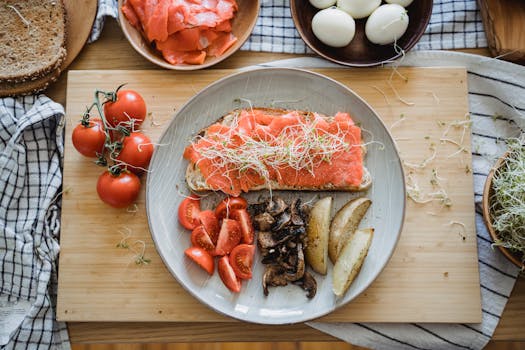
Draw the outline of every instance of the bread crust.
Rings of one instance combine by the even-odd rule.
[[[36,79],[17,83],[9,82],[0,82],[0,97],[11,97],[29,95],[35,94],[40,92],[48,88],[50,84],[56,81],[59,77],[62,69],[58,68],[41,77]]]
[[[372,178],[370,173],[367,168],[363,165],[363,178],[362,183],[358,186],[338,186],[331,184],[327,184],[323,186],[314,187],[292,186],[285,186],[273,180],[262,185],[251,188],[250,191],[269,190],[310,191],[343,191],[354,192],[367,190],[372,184]],[[186,182],[190,189],[193,191],[199,192],[213,190],[206,182],[205,179],[197,165],[190,162],[187,167],[185,176]],[[256,107],[255,110],[261,110],[270,115],[279,116],[290,112],[292,111],[280,108]],[[215,123],[223,123],[227,126],[231,116],[239,110],[235,110],[219,118]],[[199,130],[198,135],[204,136],[206,132],[207,128]],[[305,116],[311,112],[293,110]],[[329,120],[332,118],[321,114],[318,115]],[[367,152],[366,151],[363,145],[363,152]]]

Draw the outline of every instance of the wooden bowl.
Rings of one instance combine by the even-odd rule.
[[[340,48],[331,47],[324,44],[315,37],[311,28],[311,22],[313,17],[319,10],[311,5],[308,0],[290,0],[290,9],[297,30],[304,41],[313,51],[324,58],[342,65],[358,67],[366,67],[378,65],[398,58],[403,54],[396,51],[393,44],[385,45],[377,45],[370,42],[365,35],[365,25],[367,18],[359,19],[356,20],[356,31],[355,36],[348,46]],[[432,0],[415,0],[407,9],[409,17],[409,25],[405,34],[397,41],[397,45],[406,52],[410,50],[418,41],[424,32],[431,17],[433,2]]]
[[[218,57],[207,57],[204,63],[200,65],[181,64],[177,65],[172,65],[163,58],[161,53],[150,45],[150,44],[142,35],[139,31],[130,24],[123,14],[121,9],[124,0],[118,0],[118,9],[120,25],[127,39],[135,50],[144,57],[153,63],[166,69],[179,70],[194,70],[206,68],[214,65],[229,57],[239,49],[249,37],[255,25],[259,11],[259,0],[237,0],[238,10],[232,21],[232,33],[238,38],[237,42],[222,55]]]
[[[490,213],[490,199],[493,194],[492,182],[495,171],[501,166],[503,165],[508,155],[508,151],[500,158],[498,160],[492,168],[489,173],[486,180],[483,193],[482,203],[483,219],[491,237],[494,242],[498,239],[497,232],[494,230]],[[525,264],[522,263],[519,255],[512,252],[508,249],[501,246],[497,246],[500,251],[504,254],[504,256],[514,264],[519,267],[523,270],[525,270]]]

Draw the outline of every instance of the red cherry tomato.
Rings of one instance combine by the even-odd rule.
[[[220,229],[219,222],[213,210],[205,210],[200,212],[198,216],[200,222],[209,236],[212,242],[215,244],[217,243],[218,236]]]
[[[212,256],[202,248],[195,247],[191,247],[185,250],[185,255],[187,256],[205,270],[209,275],[213,275],[214,269],[214,261]]]
[[[122,149],[116,159],[126,164],[129,170],[136,174],[140,174],[148,168],[154,149],[154,148],[149,137],[140,132],[133,132],[128,136],[124,137],[122,145]]]
[[[108,122],[111,126],[115,127],[121,123],[129,122],[132,119],[134,119],[134,125],[137,126],[143,123],[147,112],[145,102],[141,95],[135,91],[131,90],[118,90],[116,96],[116,102],[109,101],[104,104],[104,114]]]
[[[97,157],[97,153],[101,154],[103,152],[106,139],[103,123],[100,118],[92,118],[88,121],[88,125],[80,124],[76,126],[72,133],[72,141],[74,146],[78,152],[87,157]]]
[[[209,253],[213,255],[215,250],[215,245],[206,231],[203,225],[199,225],[192,231],[191,236],[191,240],[192,246],[201,248],[205,250]]]
[[[241,282],[239,278],[235,274],[234,270],[230,264],[228,256],[224,256],[219,259],[218,264],[218,272],[221,279],[225,286],[230,290],[237,293],[241,291]]]
[[[227,197],[221,201],[217,206],[215,210],[216,216],[220,219],[230,216],[232,210],[237,209],[246,209],[248,205],[246,200],[241,197]]]
[[[97,184],[97,192],[101,200],[107,204],[116,208],[121,208],[126,207],[133,203],[138,197],[140,190],[140,179],[134,174],[125,170],[116,175],[113,174],[109,171],[104,171],[99,177]]]
[[[220,256],[229,254],[236,245],[238,245],[241,239],[241,234],[240,227],[237,221],[229,219],[223,219],[217,242],[215,251],[215,255],[219,255]]]
[[[199,221],[200,205],[200,198],[196,196],[192,195],[185,198],[181,203],[178,209],[178,218],[181,225],[185,228],[191,230],[195,229],[200,223]]]
[[[252,244],[254,240],[254,230],[250,216],[246,209],[236,209],[231,212],[231,218],[237,220],[240,226],[241,232],[242,237],[241,242],[247,244]]]
[[[229,256],[229,260],[230,264],[234,271],[236,276],[242,279],[252,279],[252,267],[255,250],[255,246],[251,244],[239,244],[232,250]]]

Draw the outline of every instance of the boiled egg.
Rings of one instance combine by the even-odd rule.
[[[326,45],[334,47],[343,47],[349,44],[352,40],[355,34],[355,21],[349,14],[335,7],[331,7],[320,11],[315,14],[312,20],[311,26],[314,34],[320,41]]]
[[[368,18],[365,27],[365,33],[368,40],[375,44],[384,45],[393,43],[401,37],[407,30],[409,22],[409,18],[405,9],[401,5],[395,4],[386,4],[377,8]]]
[[[374,10],[380,6],[382,0],[337,0],[337,7],[351,15],[354,19],[358,19],[368,17]]]
[[[397,4],[402,6],[405,7],[409,6],[413,1],[414,0],[385,0],[387,3],[392,4]]]
[[[325,9],[334,5],[335,5],[337,0],[309,0],[310,4],[315,7],[319,9]]]

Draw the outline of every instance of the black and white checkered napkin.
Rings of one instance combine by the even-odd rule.
[[[55,311],[57,291],[57,260],[59,251],[60,209],[56,197],[62,184],[63,124],[64,108],[43,95],[15,98],[0,98],[0,207],[0,349],[69,349],[69,344],[67,331],[65,324],[56,322]]]
[[[434,0],[433,12],[427,30],[414,49],[452,49],[486,47],[487,43],[480,14],[478,8],[476,0]],[[262,0],[259,17],[251,36],[241,48],[243,50],[303,54],[312,52],[304,43],[296,30],[290,13],[288,0]],[[99,0],[99,10],[90,40],[93,41],[97,39],[102,29],[105,16],[117,17],[117,0]]]

